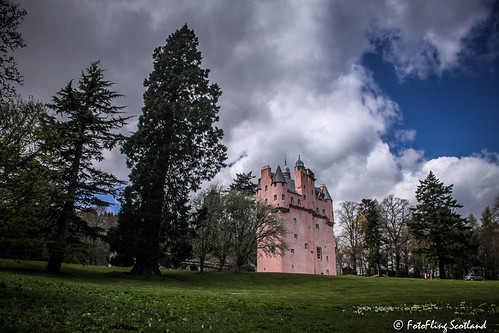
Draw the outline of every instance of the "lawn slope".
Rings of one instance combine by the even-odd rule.
[[[60,276],[47,275],[43,271],[45,263],[7,260],[0,260],[0,331],[115,331],[174,332],[246,332],[263,331],[286,332],[368,332],[395,331],[393,327],[395,320],[402,320],[403,330],[418,322],[425,323],[432,320],[450,329],[463,325],[485,325],[484,332],[498,330],[499,281],[476,282],[466,281],[355,277],[351,276],[319,276],[290,274],[213,272],[164,271],[160,278],[144,278],[129,276],[126,269],[73,265],[64,265]]]

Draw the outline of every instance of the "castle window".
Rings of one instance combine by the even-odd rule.
[[[285,185],[285,183],[282,183],[282,187],[286,186]]]
[[[291,204],[294,204],[294,199],[295,198],[291,197]]]
[[[327,274],[328,276],[329,274],[329,270],[326,270]]]
[[[321,247],[317,247],[317,258],[318,260],[322,260],[322,251]]]
[[[319,224],[316,224],[315,229],[318,230],[319,230]]]
[[[322,215],[326,215],[325,209],[322,210]]]
[[[265,204],[268,204],[268,199],[265,199]]]
[[[306,185],[305,186],[304,184],[303,189],[306,189]]]
[[[304,246],[305,249],[308,250],[308,243],[305,243]]]
[[[328,256],[326,256],[326,261],[328,261]]]
[[[274,187],[278,186],[277,185],[277,183],[274,183]]]
[[[291,254],[294,254],[294,249],[292,249],[290,250]]]
[[[274,201],[277,201],[277,195],[274,195]]]
[[[268,185],[265,185],[265,191],[268,191]]]
[[[298,237],[298,235],[296,234],[294,234],[294,239],[297,239]]]
[[[301,200],[299,198],[297,202],[298,206],[302,205],[301,204]]]
[[[316,212],[318,215],[319,211],[319,208],[316,208]]]
[[[292,269],[294,269],[294,265],[292,265]]]
[[[285,195],[283,193],[282,198],[282,200],[285,200]]]
[[[293,223],[296,224],[297,222],[296,218],[293,218]]]

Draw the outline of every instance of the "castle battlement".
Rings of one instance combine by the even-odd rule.
[[[306,169],[304,164],[299,157],[295,164],[293,180],[290,171],[285,162],[284,168],[278,166],[273,173],[269,165],[262,168],[256,195],[257,200],[279,207],[288,230],[286,239],[289,249],[283,256],[268,257],[262,252],[258,252],[257,265],[258,272],[277,272],[336,275],[335,243],[333,228],[334,220],[332,198],[325,185],[315,186],[316,177],[310,169]]]

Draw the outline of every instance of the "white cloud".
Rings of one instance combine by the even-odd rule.
[[[253,94],[259,101],[258,117],[251,118],[251,113],[242,121],[231,128],[230,138],[227,142],[231,162],[244,152],[248,155],[218,175],[217,180],[228,184],[237,172],[253,171],[259,177],[261,167],[270,164],[274,170],[278,163],[283,165],[285,153],[291,168],[299,153],[307,166],[315,172],[319,182],[327,185],[337,203],[346,200],[358,201],[367,197],[382,198],[392,193],[414,202],[414,193],[421,179],[425,179],[431,167],[435,173],[445,175],[441,180],[448,184],[455,184],[455,197],[466,206],[462,211],[477,213],[497,195],[499,181],[493,179],[498,165],[483,157],[457,159],[450,165],[447,158],[425,160],[424,151],[406,149],[396,154],[383,139],[395,121],[400,120],[403,116],[396,103],[381,92],[368,71],[354,63],[370,48],[367,32],[389,34],[391,46],[385,58],[394,62],[400,76],[415,75],[424,78],[431,73],[440,73],[458,65],[457,57],[462,48],[461,40],[470,30],[473,24],[488,14],[480,2],[472,5],[460,1],[458,5],[464,7],[443,18],[445,24],[436,21],[449,9],[437,3],[432,6],[423,3],[413,4],[385,1],[361,8],[342,2],[331,5],[329,13],[338,21],[331,22],[331,26],[341,25],[341,29],[322,31],[311,18],[329,16],[305,5],[305,9],[291,16],[296,24],[273,18],[277,10],[274,4],[260,4],[259,11],[258,28],[260,43],[273,48],[272,58],[267,60],[275,66],[272,70],[275,77],[269,82],[263,81],[250,91],[267,92],[260,95]],[[397,130],[393,135],[399,143],[410,144],[416,137],[416,130]],[[247,46],[238,56],[243,57],[238,63],[244,64],[244,57],[251,61],[261,46],[255,49]],[[487,178],[488,186],[482,178],[486,168],[490,169]],[[475,192],[466,188],[477,186]],[[324,43],[326,34],[329,43]],[[296,5],[289,7],[297,11]]]

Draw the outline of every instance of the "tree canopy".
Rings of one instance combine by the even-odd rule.
[[[53,97],[53,102],[50,106],[55,112],[57,117],[51,118],[58,135],[54,147],[54,155],[57,156],[61,175],[59,179],[62,188],[60,204],[54,217],[57,225],[57,236],[51,246],[52,254],[47,266],[47,272],[58,272],[68,246],[68,237],[73,233],[82,232],[86,234],[92,234],[92,229],[77,216],[76,212],[85,210],[95,206],[108,206],[109,203],[101,199],[96,195],[116,194],[119,185],[124,183],[110,173],[100,170],[94,166],[95,161],[100,161],[104,159],[103,150],[112,149],[123,140],[123,136],[115,131],[124,125],[129,117],[121,117],[123,107],[113,105],[114,100],[122,96],[118,93],[109,89],[113,83],[104,79],[104,71],[100,66],[100,62],[93,62],[81,75],[76,89],[71,81]]]
[[[409,225],[412,234],[418,242],[419,251],[429,260],[437,263],[439,268],[440,278],[446,278],[445,268],[444,264],[453,262],[464,250],[468,241],[467,235],[466,231],[470,229],[466,224],[464,219],[457,213],[456,209],[462,207],[452,196],[452,191],[453,185],[446,186],[436,178],[434,174],[430,172],[426,179],[420,182],[416,192],[416,197],[418,204],[412,209],[413,217]]]
[[[208,78],[209,70],[201,68],[202,57],[198,49],[198,40],[193,30],[185,25],[168,37],[164,46],[156,48],[153,54],[153,70],[145,81],[144,105],[138,124],[138,129],[125,143],[123,151],[127,158],[127,165],[131,169],[129,190],[125,192],[124,204],[132,204],[134,208],[124,207],[119,217],[118,233],[134,232],[137,239],[134,248],[135,265],[132,273],[144,275],[159,275],[158,263],[163,254],[179,251],[183,244],[182,237],[186,234],[188,223],[188,197],[190,192],[198,190],[201,182],[212,178],[225,164],[226,148],[220,141],[223,136],[223,131],[214,125],[218,120],[220,89],[217,84],[210,84]],[[126,239],[126,235],[121,235],[122,239]]]

